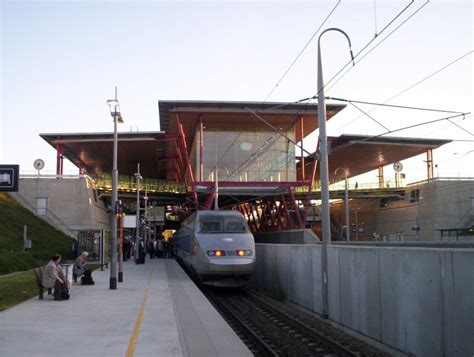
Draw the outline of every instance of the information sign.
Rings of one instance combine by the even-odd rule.
[[[19,165],[0,165],[0,192],[18,192]]]

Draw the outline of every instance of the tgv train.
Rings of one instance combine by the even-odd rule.
[[[254,238],[242,214],[237,211],[209,211],[201,210],[194,213],[183,221],[180,228],[173,237],[173,247],[175,254],[182,263],[205,284],[224,287],[238,287],[244,285],[254,272],[256,259]]]

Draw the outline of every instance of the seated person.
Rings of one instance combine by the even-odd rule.
[[[64,273],[62,269],[59,265],[61,258],[61,254],[55,254],[48,263],[45,268],[43,272],[42,279],[42,283],[43,287],[48,288],[54,288],[54,300],[60,300],[69,299],[69,295],[67,283]]]
[[[94,284],[91,275],[92,274],[90,270],[86,268],[87,261],[89,254],[87,251],[83,251],[79,257],[76,260],[73,267],[73,277],[75,282],[77,281],[77,277],[83,275],[82,284],[86,285],[90,285]]]

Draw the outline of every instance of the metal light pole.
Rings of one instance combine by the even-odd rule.
[[[113,290],[117,288],[117,212],[118,191],[117,186],[118,181],[117,158],[118,137],[117,130],[117,123],[123,123],[123,120],[120,111],[119,103],[117,97],[117,87],[115,87],[115,99],[107,100],[114,123],[113,152],[112,186],[112,199],[111,206],[112,204],[111,227],[111,264],[109,288]]]
[[[144,244],[146,248],[149,239],[148,235],[147,222],[147,217],[148,203],[148,199],[147,192],[145,189],[145,196],[143,197],[144,203],[144,222],[145,220],[144,230],[143,234],[145,239],[144,240]]]
[[[334,174],[336,175],[338,170],[342,170],[344,171],[345,179],[345,213],[346,233],[346,241],[350,241],[350,231],[349,210],[349,203],[348,184],[347,169],[346,169],[342,167],[338,167],[335,171]]]
[[[215,210],[219,210],[218,203],[218,194],[219,196],[218,187],[218,170],[216,167],[215,174]]]
[[[135,260],[138,260],[139,256],[139,243],[140,237],[139,238],[140,217],[140,199],[139,195],[140,191],[139,184],[140,186],[140,179],[141,181],[142,177],[140,174],[140,165],[138,162],[137,167],[137,171],[134,175],[136,179],[137,191],[136,213],[136,227],[135,248]]]
[[[322,66],[320,41],[322,36],[329,31],[337,31],[343,34],[348,39],[351,57],[353,59],[350,40],[347,34],[339,28],[328,28],[321,33],[318,39],[318,79],[317,83],[318,87],[318,119],[319,131],[320,165],[321,196],[322,204],[322,232],[323,238],[321,254],[322,272],[322,318],[328,318],[328,289],[327,266],[327,245],[331,243],[330,221],[329,198],[328,160],[327,147],[326,120],[326,112],[325,103],[324,84]]]

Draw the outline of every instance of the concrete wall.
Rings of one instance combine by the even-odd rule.
[[[331,245],[328,251],[329,318],[337,322],[394,348],[420,356],[472,356],[474,352],[474,249],[440,249],[337,246]],[[317,313],[322,311],[320,245],[283,245],[257,244],[257,271],[251,283],[275,296],[283,294],[285,299]]]
[[[316,244],[319,240],[316,234],[310,229],[295,229],[291,230],[270,232],[254,233],[255,241],[258,243],[287,244]]]
[[[416,222],[417,216],[420,229],[420,241],[441,240],[439,229],[460,228],[471,226],[474,222],[474,181],[448,181],[436,180],[412,186],[406,188],[405,200],[395,201],[390,201],[386,207],[381,208],[378,212],[377,224],[374,230],[381,235],[387,234],[394,240],[396,232],[403,232],[404,240],[416,240],[416,235],[412,229]],[[420,202],[410,202],[411,190],[420,189]]]
[[[76,236],[77,230],[109,229],[110,219],[106,212],[104,204],[94,193],[94,182],[89,178],[82,176],[78,176],[74,178],[67,178],[59,179],[55,177],[25,178],[20,178],[19,183],[19,192],[10,195],[26,208],[36,214],[36,206],[37,198],[47,198],[47,214],[43,218],[60,230],[71,236]]]

